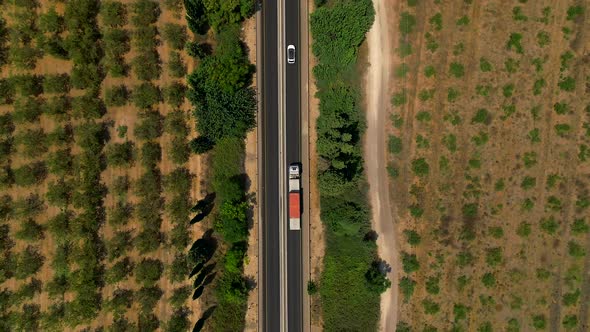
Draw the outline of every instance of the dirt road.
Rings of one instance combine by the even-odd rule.
[[[368,54],[370,66],[367,72],[366,83],[367,121],[367,133],[365,141],[365,150],[366,169],[370,190],[370,200],[372,208],[372,217],[373,227],[378,235],[377,244],[380,257],[392,267],[387,277],[392,281],[392,287],[381,296],[381,318],[380,327],[381,331],[394,331],[397,323],[397,308],[398,298],[397,275],[397,246],[391,209],[387,171],[386,138],[385,124],[387,120],[391,66],[390,61],[392,57],[391,37],[387,23],[387,15],[386,8],[391,6],[388,0],[373,0],[376,13],[374,24],[367,36],[368,48]]]

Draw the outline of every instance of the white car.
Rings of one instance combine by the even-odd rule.
[[[295,47],[294,45],[288,45],[287,50],[287,58],[288,64],[294,64],[295,62],[295,56],[296,52]]]

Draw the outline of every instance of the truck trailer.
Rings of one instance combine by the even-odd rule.
[[[300,169],[298,164],[291,164],[289,167],[289,230],[301,230],[301,202]]]

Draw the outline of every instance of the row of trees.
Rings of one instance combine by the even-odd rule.
[[[214,292],[217,304],[211,319],[211,324],[214,330],[240,330],[244,328],[247,303],[248,286],[243,273],[243,265],[247,247],[249,204],[244,190],[243,173],[244,139],[248,131],[255,126],[255,115],[256,103],[253,90],[250,86],[254,67],[250,64],[240,37],[240,22],[252,13],[253,1],[248,0],[238,1],[226,6],[216,1],[200,0],[185,0],[189,28],[197,35],[204,34],[210,26],[215,33],[216,46],[213,51],[209,45],[204,43],[192,42],[187,45],[188,52],[201,60],[198,67],[188,77],[189,85],[188,98],[195,107],[193,114],[196,120],[197,131],[201,136],[191,141],[191,147],[195,153],[203,153],[213,148],[211,161],[212,177],[211,183],[218,208],[214,216],[214,229],[224,244],[216,257],[223,263],[218,270]],[[196,284],[207,279],[208,272],[204,263],[207,256],[206,242],[202,240],[195,242],[196,249],[191,250],[192,263],[198,266],[193,272],[203,271],[198,274]],[[197,324],[196,328],[201,328],[210,311]],[[203,283],[195,292],[202,292]]]
[[[320,190],[321,218],[327,228],[327,241],[326,256],[332,264],[326,265],[318,289],[322,299],[324,326],[326,330],[376,330],[379,317],[379,294],[389,287],[389,281],[383,276],[371,233],[369,210],[366,194],[361,146],[364,122],[357,82],[349,78],[355,77],[358,48],[373,22],[374,10],[370,0],[354,1],[333,1],[331,6],[320,6],[311,16],[311,30],[314,40],[312,51],[319,61],[313,70],[318,87],[317,95],[320,100],[320,115],[317,121],[317,148],[320,159],[318,174]],[[366,271],[360,270],[359,266],[366,266]]]

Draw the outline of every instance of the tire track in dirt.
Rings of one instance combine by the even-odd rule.
[[[367,135],[365,141],[365,156],[367,177],[370,188],[369,194],[372,210],[372,218],[373,228],[379,235],[377,241],[378,251],[381,258],[391,266],[388,276],[393,285],[381,296],[381,311],[380,330],[385,331],[393,331],[397,323],[397,305],[398,301],[397,280],[398,263],[396,239],[390,203],[388,178],[386,170],[387,161],[385,119],[388,109],[388,96],[391,66],[391,38],[387,24],[388,18],[386,7],[391,3],[387,0],[374,0],[373,2],[376,13],[373,26],[367,35],[368,47],[368,55],[370,64],[366,78],[367,126]]]

